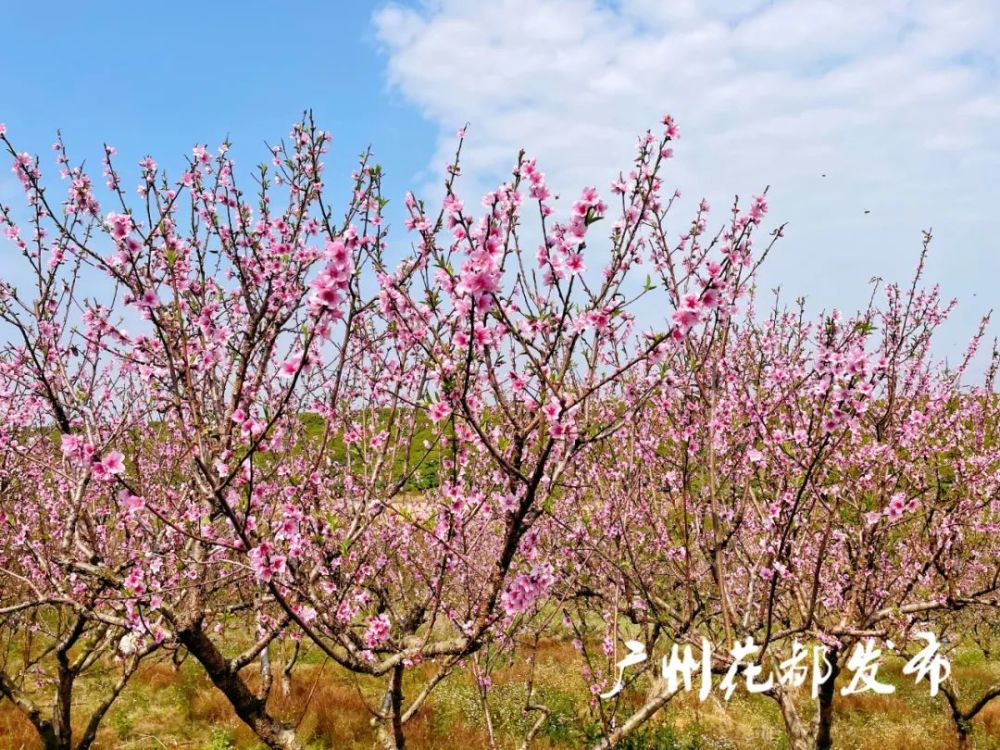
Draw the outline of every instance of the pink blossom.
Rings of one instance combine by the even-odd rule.
[[[279,375],[284,378],[289,378],[293,377],[300,367],[301,361],[300,356],[286,361],[279,367]]]
[[[270,582],[274,577],[282,575],[286,569],[286,556],[277,553],[270,544],[264,542],[250,550],[249,556],[250,560],[250,567],[257,579],[263,582]]]
[[[118,496],[119,500],[128,513],[133,514],[141,510],[145,507],[145,498],[135,495],[126,489],[121,491]]]
[[[261,422],[252,418],[248,418],[241,424],[241,433],[244,438],[255,438],[262,434],[266,426]]]
[[[891,498],[886,510],[886,514],[891,518],[896,519],[900,518],[904,513],[907,508],[907,501],[904,493],[895,493]]]
[[[444,402],[438,401],[431,405],[427,412],[429,417],[434,423],[438,423],[448,417],[451,413],[451,409]]]
[[[383,645],[388,639],[391,628],[391,621],[389,617],[385,612],[375,617],[368,617],[368,627],[364,635],[364,643],[369,648],[377,648]]]
[[[94,465],[93,469],[95,476],[101,479],[110,479],[114,476],[125,472],[124,458],[123,454],[116,451],[112,451],[100,461]]]
[[[501,597],[503,606],[508,615],[526,611],[542,596],[555,581],[551,568],[547,565],[534,567],[529,575],[517,574],[511,584]]]
[[[67,456],[75,456],[79,454],[82,444],[80,438],[71,434],[63,434],[61,437],[61,449],[63,454]]]
[[[664,136],[670,139],[675,140],[679,138],[680,136],[679,130],[672,116],[668,115],[664,115],[661,119],[661,122],[664,126]]]

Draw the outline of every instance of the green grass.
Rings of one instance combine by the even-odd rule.
[[[145,665],[109,713],[103,725],[97,747],[142,749],[185,748],[256,750],[260,744],[190,658],[177,667],[166,660]],[[788,747],[777,705],[766,697],[738,692],[727,702],[717,690],[702,704],[695,694],[680,695],[620,747],[624,750],[765,750]],[[930,699],[925,682],[915,686],[911,677],[902,675],[900,659],[885,659],[878,678],[898,686],[891,696],[865,694],[835,699],[834,747],[855,750],[948,750],[956,745],[944,699]],[[291,694],[281,695],[277,679],[269,706],[275,715],[297,724],[301,741],[311,750],[372,748],[373,736],[365,703],[376,705],[383,686],[379,680],[355,678],[335,668],[314,650],[305,650],[294,673]],[[532,747],[547,750],[586,748],[599,736],[599,724],[587,709],[590,696],[570,645],[551,641],[538,653],[533,700],[552,711]],[[474,750],[488,747],[485,714],[470,670],[458,670],[438,687],[422,710],[407,727],[409,748],[445,748]],[[499,749],[516,748],[539,714],[523,712],[527,693],[528,659],[516,659],[495,670],[488,703]],[[956,680],[968,697],[1000,677],[1000,664],[964,649],[952,659]],[[30,727],[8,702],[0,703],[0,748],[31,750],[40,747]],[[976,719],[973,750],[1000,750],[1000,704],[998,700]],[[106,677],[84,677],[79,687],[81,709],[93,704]],[[403,687],[411,698],[435,668],[427,663],[409,672]],[[632,707],[640,703],[650,686],[644,677],[633,686],[624,702]],[[284,652],[274,654],[275,672],[280,672]]]

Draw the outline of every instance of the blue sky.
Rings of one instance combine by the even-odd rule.
[[[470,122],[463,181],[468,204],[506,175],[523,145],[567,198],[588,183],[605,190],[618,169],[627,169],[635,136],[670,111],[683,130],[667,180],[684,194],[675,228],[681,231],[698,197],[707,196],[720,223],[734,194],[750,196],[770,184],[771,218],[788,222],[787,236],[767,265],[761,282],[808,298],[811,310],[863,305],[872,275],[905,281],[914,265],[923,228],[936,231],[928,278],[961,300],[942,353],[954,360],[983,313],[1000,302],[995,280],[1000,277],[1000,6],[995,0],[530,0],[428,0],[421,2],[227,2],[6,4],[0,60],[4,88],[0,117],[20,149],[47,153],[55,129],[61,127],[73,158],[97,164],[103,140],[118,148],[122,165],[149,153],[169,168],[196,143],[216,144],[228,134],[238,163],[246,169],[264,157],[263,142],[281,138],[304,107],[312,107],[321,126],[334,133],[328,184],[345,184],[354,156],[369,143],[388,172],[386,187],[398,206],[403,190],[434,191],[460,125]],[[14,197],[12,175],[0,171],[0,200]]]
[[[302,3],[293,15],[283,3],[248,0],[243,2],[193,2],[11,3],[4,10],[5,42],[0,48],[4,93],[0,116],[20,149],[47,154],[57,128],[63,132],[72,157],[98,163],[103,141],[116,146],[122,164],[132,164],[148,152],[164,165],[178,161],[196,142],[217,145],[227,135],[233,140],[237,162],[247,168],[267,156],[262,142],[277,142],[306,108],[312,108],[321,126],[336,136],[329,166],[346,177],[356,154],[371,143],[389,170],[389,187],[401,190],[426,164],[434,144],[434,128],[398,93],[391,92],[384,77],[385,55],[380,53],[368,3]]]

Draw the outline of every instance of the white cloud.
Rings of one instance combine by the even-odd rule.
[[[468,189],[481,190],[507,175],[519,148],[525,147],[564,193],[592,183],[604,188],[619,169],[627,169],[636,135],[670,111],[683,130],[669,177],[690,201],[704,194],[721,210],[735,192],[747,196],[770,184],[772,219],[789,221],[788,233],[763,280],[782,283],[791,295],[808,294],[814,307],[853,307],[864,301],[870,276],[905,279],[914,265],[922,229],[933,225],[937,239],[929,273],[951,295],[962,297],[948,353],[961,350],[980,314],[1000,300],[992,280],[1000,277],[1000,180],[1000,5],[992,0],[837,0],[716,1],[596,0],[440,0],[416,6],[387,5],[373,16],[378,37],[386,49],[388,82],[440,128],[439,144],[428,174],[438,175],[454,148],[454,129],[471,122],[464,163]]]

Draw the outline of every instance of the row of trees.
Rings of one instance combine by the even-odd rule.
[[[919,284],[923,261],[910,288],[879,284],[865,311],[810,320],[800,306],[760,297],[754,275],[781,228],[760,239],[766,199],[734,205],[721,231],[710,233],[707,204],[678,233],[667,226],[674,199],[660,179],[678,129],[670,118],[639,140],[634,166],[613,184],[607,201],[587,187],[567,212],[558,208],[538,166],[521,153],[510,178],[472,210],[458,196],[460,141],[439,208],[407,196],[408,251],[390,250],[380,167],[363,155],[344,212],[329,205],[322,162],[331,138],[307,117],[261,167],[251,192],[239,187],[226,143],[214,155],[197,146],[180,176],[170,177],[149,158],[141,161],[137,200],[128,196],[109,146],[100,191],[57,141],[55,151],[64,191],[42,178],[40,160],[18,152],[1,132],[27,200],[20,209],[0,205],[6,237],[23,255],[23,272],[0,285],[5,344],[0,362],[0,692],[29,718],[48,748],[88,748],[105,714],[143,660],[184,650],[199,663],[239,716],[269,748],[298,748],[295,730],[270,714],[271,652],[281,641],[303,639],[344,670],[383,679],[385,690],[373,728],[382,747],[403,748],[407,725],[439,684],[474,657],[485,696],[492,655],[527,657],[542,636],[573,637],[595,694],[611,685],[622,641],[639,640],[650,654],[671,644],[755,638],[761,664],[772,664],[793,640],[826,643],[835,676],[860,638],[891,638],[903,648],[916,628],[943,628],[967,611],[992,613],[1000,589],[998,404],[991,365],[981,386],[962,382],[985,331],[985,321],[959,367],[949,370],[934,358],[933,335],[951,307]],[[773,686],[793,748],[830,747],[833,681],[812,712],[780,685]],[[656,681],[638,712],[619,698],[590,704],[608,748],[651,718],[675,693]],[[74,680],[97,663],[117,665],[118,679],[74,736]],[[437,669],[416,694],[403,694],[404,673],[426,661]],[[526,709],[538,713],[527,748],[549,713],[529,692]],[[625,695],[655,664],[629,671]],[[719,673],[731,667],[722,652],[711,665]]]

